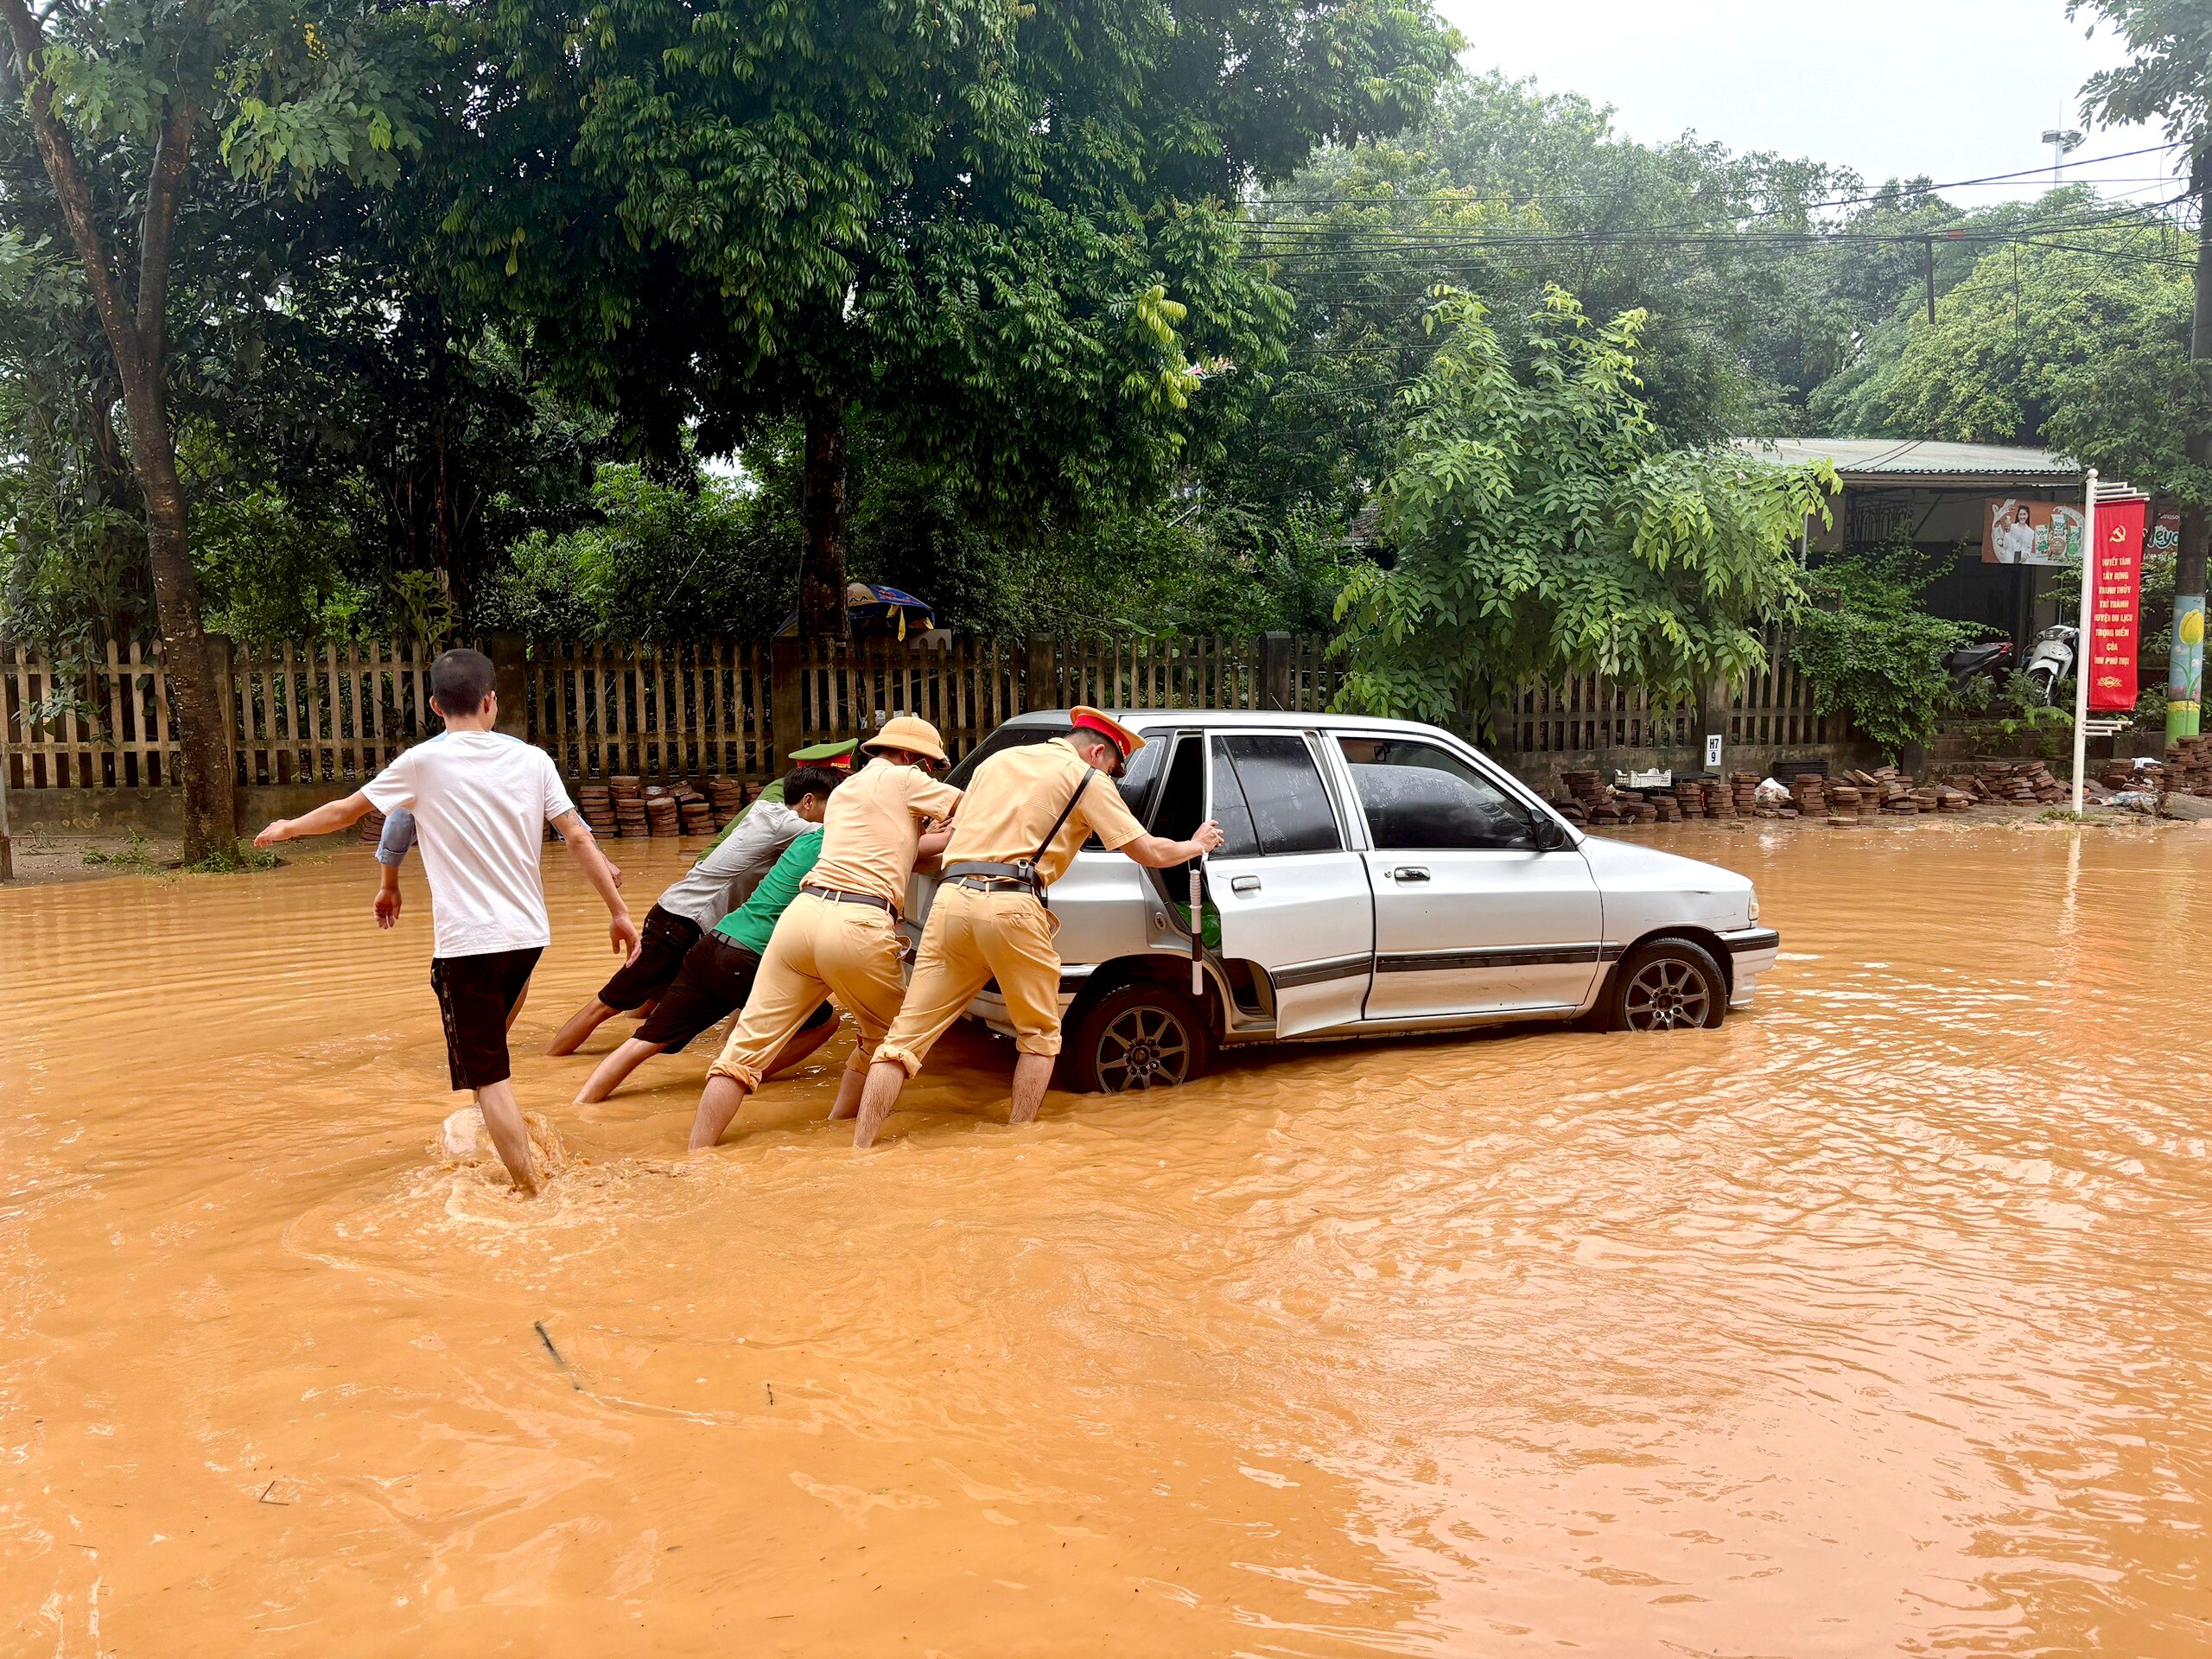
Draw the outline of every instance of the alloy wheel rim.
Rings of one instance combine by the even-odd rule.
[[[1703,976],[1688,963],[1678,958],[1664,957],[1644,965],[1630,980],[1625,1001],[1627,1023],[1632,1030],[1662,1031],[1704,1027],[1711,1009],[1711,992]]]
[[[1097,1052],[1098,1077],[1109,1093],[1179,1084],[1188,1076],[1192,1055],[1191,1038],[1182,1021],[1168,1009],[1140,1006],[1126,1009],[1101,1032]]]

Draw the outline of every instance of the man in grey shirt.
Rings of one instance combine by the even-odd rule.
[[[793,840],[813,825],[793,808],[810,793],[826,798],[837,782],[835,775],[810,766],[800,766],[784,781],[783,800],[755,800],[734,830],[661,894],[643,921],[639,947],[590,1001],[572,1015],[556,1035],[548,1052],[555,1056],[573,1053],[602,1022],[620,1012],[641,1009],[656,1000],[677,974],[686,954],[702,933],[744,901]]]

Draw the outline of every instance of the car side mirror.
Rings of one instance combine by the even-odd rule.
[[[1569,844],[1569,837],[1562,827],[1547,813],[1532,810],[1530,817],[1534,843],[1538,850],[1547,852],[1561,849]]]

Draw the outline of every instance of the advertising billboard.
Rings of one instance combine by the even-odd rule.
[[[2051,566],[2079,564],[2084,517],[2079,505],[1999,497],[1986,502],[1983,563]]]

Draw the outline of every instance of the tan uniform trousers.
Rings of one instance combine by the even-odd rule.
[[[988,980],[996,978],[1021,1053],[1052,1057],[1060,1052],[1059,960],[1054,942],[1059,922],[1035,898],[1018,891],[980,892],[949,882],[937,891],[904,1001],[875,1058],[899,1064],[910,1077],[918,1072],[928,1051],[964,1011]]]
[[[778,920],[741,1019],[708,1075],[731,1077],[750,1092],[759,1089],[763,1070],[826,996],[833,997],[858,1025],[858,1041],[847,1069],[864,1072],[901,1002],[900,940],[889,913],[870,906],[827,900],[802,891]]]

